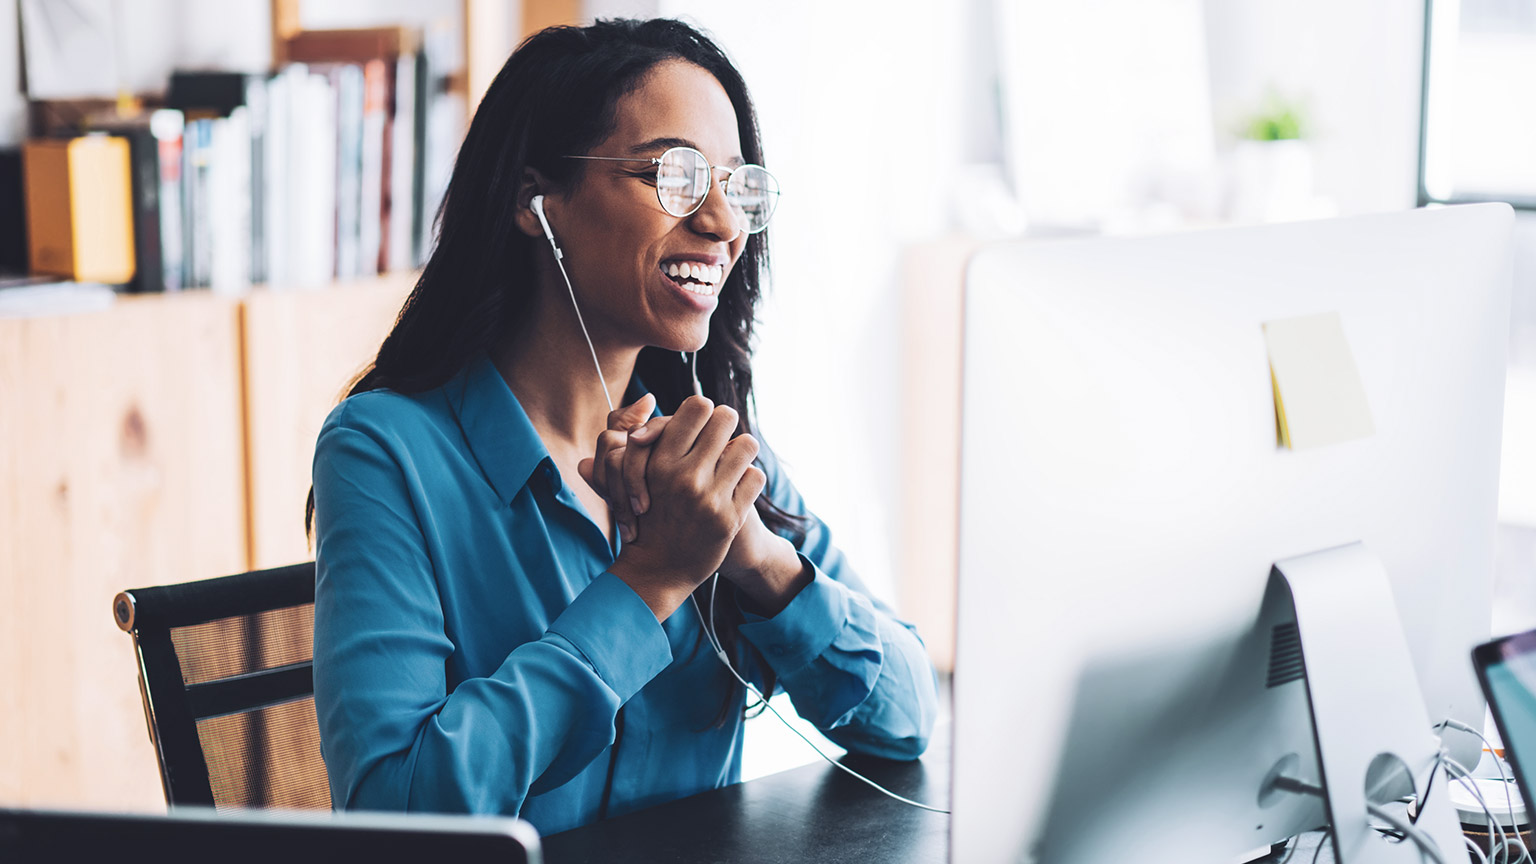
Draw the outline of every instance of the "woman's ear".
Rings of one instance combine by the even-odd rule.
[[[546,194],[552,185],[536,169],[526,168],[519,183],[517,194],[516,224],[521,233],[541,239],[544,235],[543,229],[531,208],[531,201],[534,196]]]

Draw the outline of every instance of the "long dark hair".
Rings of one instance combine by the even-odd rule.
[[[705,69],[720,82],[734,107],[745,162],[765,165],[755,112],[744,80],[720,48],[692,26],[670,19],[599,21],[588,27],[550,27],[527,38],[508,59],[486,92],[463,141],[438,218],[438,242],[375,360],[348,389],[347,396],[380,388],[412,394],[442,386],[474,358],[497,347],[526,315],[533,300],[534,255],[549,253],[516,226],[520,182],[531,167],[558,187],[577,181],[585,163],[562,157],[587,152],[612,132],[618,100],[638,87],[647,72],[665,60],[684,60]],[[740,416],[738,432],[754,433],[751,356],[755,312],[768,262],[766,231],[748,237],[744,251],[719,294],[706,346],[697,353],[697,371],[705,395],[717,404],[733,406]],[[693,389],[677,352],[648,347],[639,354],[635,373],[655,395],[663,413],[672,414]],[[773,693],[774,672],[752,646],[739,638],[741,616],[734,584],[723,582],[713,613],[726,651],[739,661],[750,657],[764,674],[767,694]],[[776,507],[763,492],[755,506],[769,529],[798,539],[806,521]],[[724,723],[739,687],[735,681],[714,723]],[[306,530],[313,529],[314,489],[306,504]],[[707,583],[696,594],[707,602]]]

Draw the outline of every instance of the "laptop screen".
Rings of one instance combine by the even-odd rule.
[[[1478,647],[1473,654],[1490,708],[1504,743],[1505,755],[1515,769],[1516,779],[1525,799],[1527,813],[1536,813],[1532,805],[1532,788],[1529,781],[1536,766],[1536,630],[1499,639]]]

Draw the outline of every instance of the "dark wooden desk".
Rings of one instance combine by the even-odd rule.
[[[820,760],[814,764],[661,805],[543,838],[545,864],[618,864],[625,862],[766,862],[818,862],[822,864],[885,862],[947,862],[950,817],[922,810],[894,801]],[[948,808],[950,739],[947,728],[935,732],[927,754],[917,762],[895,762],[856,756],[845,757],[844,763],[894,792],[932,806]]]

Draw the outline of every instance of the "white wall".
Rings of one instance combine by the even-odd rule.
[[[768,164],[780,178],[785,193],[771,229],[773,280],[764,309],[754,370],[763,437],[784,459],[810,507],[833,527],[837,541],[878,596],[894,598],[894,554],[900,470],[898,455],[898,257],[904,240],[936,234],[950,222],[943,182],[958,161],[960,20],[943,5],[919,2],[884,2],[876,13],[862,4],[792,0],[771,4],[746,4],[724,0],[662,0],[659,13],[687,17],[711,32],[739,65],[757,102]]]

